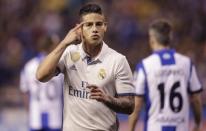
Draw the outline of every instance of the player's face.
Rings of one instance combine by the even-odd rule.
[[[88,44],[92,45],[96,45],[101,44],[102,40],[103,40],[104,34],[106,31],[107,26],[106,25],[104,16],[96,13],[89,13],[91,14],[87,14],[83,16],[82,17],[82,21],[84,24],[83,23],[82,29],[83,41],[87,43]]]

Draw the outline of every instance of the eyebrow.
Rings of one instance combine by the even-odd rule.
[[[107,23],[104,21],[85,21],[84,24],[87,23],[99,23],[97,22]]]

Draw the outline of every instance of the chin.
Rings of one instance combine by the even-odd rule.
[[[98,40],[92,40],[90,43],[90,45],[98,45],[102,43],[102,41]]]

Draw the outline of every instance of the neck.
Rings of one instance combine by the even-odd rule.
[[[101,50],[103,43],[98,44],[96,45],[92,45],[85,43],[84,42],[83,47],[84,51],[91,57],[92,57],[92,58],[97,56]]]
[[[164,46],[160,44],[154,44],[153,49],[153,51],[157,51],[165,49],[170,49],[170,47],[168,46]]]

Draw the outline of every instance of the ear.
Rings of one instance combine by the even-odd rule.
[[[105,33],[107,30],[107,23],[104,23],[104,28],[103,29]]]

